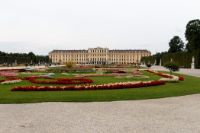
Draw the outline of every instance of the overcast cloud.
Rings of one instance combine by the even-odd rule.
[[[174,35],[178,35],[185,41],[184,37],[185,27],[189,20],[200,18],[200,0],[0,0],[0,51],[11,52],[27,52],[32,51],[38,54],[46,54],[54,49],[86,49],[90,47],[107,47],[111,49],[148,49],[153,53],[167,50],[169,41]]]

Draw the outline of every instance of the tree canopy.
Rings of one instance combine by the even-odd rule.
[[[198,19],[194,20],[189,21],[187,25],[186,26],[186,30],[185,35],[187,42],[188,40],[187,47],[186,45],[187,50],[192,51],[196,49],[200,49],[200,20]]]
[[[37,64],[48,63],[50,62],[48,56],[44,56],[36,55],[32,52],[27,53],[29,54],[25,53],[9,53],[1,52],[0,50],[0,64],[17,64],[15,63],[20,64]]]
[[[183,51],[184,47],[184,43],[183,42],[179,36],[175,36],[170,40],[169,44],[169,48],[168,52],[170,53],[174,53],[178,52]]]

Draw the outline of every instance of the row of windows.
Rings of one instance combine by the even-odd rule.
[[[54,61],[54,60],[57,61],[61,60],[61,61],[65,60],[63,61],[86,61],[86,59],[61,59],[63,60],[56,58],[51,59]]]
[[[123,54],[138,54],[146,56],[148,56],[151,54],[149,52],[145,52],[131,51],[109,51],[104,49],[102,50],[89,50],[88,52],[84,52],[80,51],[81,52],[74,52],[76,53],[72,52],[68,51],[70,52],[55,52],[50,54],[52,55],[56,54],[56,55],[58,54],[63,55],[67,55],[65,54],[70,55],[86,55],[91,53],[102,54],[112,54],[110,55],[114,54],[118,54],[116,55]]]
[[[103,49],[104,50],[88,50],[92,53],[103,53],[107,52],[107,51]]]
[[[106,59],[104,58],[91,58],[90,61],[106,61]]]
[[[51,56],[53,57],[49,57],[53,59],[54,58],[61,58],[59,59],[64,58],[96,58],[100,57],[103,58],[107,58],[106,56],[92,56],[86,57],[80,56],[74,57],[76,56],[54,56],[56,57]],[[144,57],[142,56],[109,56],[108,58],[132,58],[139,57]]]
[[[87,58],[88,56],[88,55],[82,55],[78,54],[76,55],[50,55],[51,58],[56,58],[60,57],[61,59],[61,57],[72,58],[77,58],[75,57],[80,58]],[[127,55],[125,54],[123,55],[117,54],[113,55],[109,55],[109,57],[113,57],[111,58],[118,57],[116,58],[121,57],[131,57],[131,55]],[[91,56],[95,57],[96,56],[102,56],[106,57],[106,55],[104,54],[90,54],[89,56],[91,57]],[[147,56],[149,55],[145,55],[141,54],[142,55],[132,55],[132,57],[137,56],[143,56],[141,57],[146,56]]]
[[[81,60],[79,61],[93,60],[101,60],[99,61],[104,60],[106,60],[106,58],[86,58],[88,59],[84,58],[67,58],[69,59],[65,58],[60,59],[62,58],[52,58],[52,60],[65,60],[76,61]],[[107,60],[115,61],[119,61],[117,60],[122,61],[127,61],[125,60],[129,61],[133,61],[135,59],[133,58],[110,58]]]
[[[130,54],[129,53],[125,54],[116,54],[118,53],[113,54],[101,53],[93,53],[89,54],[64,54],[60,55],[62,54],[58,55],[57,54],[53,55],[55,54],[49,55],[53,57],[54,56],[82,56],[95,55],[93,56],[97,55],[95,56],[102,55],[107,55],[111,56],[115,55],[116,56],[120,55],[125,56],[129,56]],[[148,56],[148,54],[141,54],[137,53],[139,54],[131,54],[133,55],[137,55]]]
[[[78,61],[74,60],[71,62],[78,63],[82,63],[95,62],[93,63],[98,62],[105,62],[107,61],[98,61],[94,60],[90,61]],[[135,61],[108,61],[111,63],[123,63],[121,64],[125,63],[124,64],[128,63],[132,63]],[[63,61],[57,60],[53,61],[56,63],[60,63],[63,62],[61,63],[67,62],[72,60],[69,60]],[[138,61],[137,60],[137,62],[138,62]],[[107,62],[107,63],[108,63],[109,62]]]
[[[88,56],[106,56],[108,54],[88,54]]]
[[[66,59],[62,60],[55,58],[57,59],[53,59],[53,61],[60,61],[58,62],[63,61],[61,62],[70,61],[89,61],[84,59],[78,59],[80,60],[76,59]],[[120,61],[124,62],[122,61],[126,62],[130,62],[134,61],[134,59],[130,60],[129,58],[129,60],[125,59],[113,59],[108,61],[117,62],[122,62]],[[106,61],[106,59],[98,58],[94,58],[90,59],[90,61]]]

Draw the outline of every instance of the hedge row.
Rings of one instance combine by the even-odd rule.
[[[17,57],[13,56],[1,56],[0,54],[0,64],[5,64],[3,63],[7,64],[11,64],[15,63],[22,64],[27,64],[34,63],[36,64],[40,62],[41,63],[48,63],[50,62],[48,56],[36,56],[33,60],[32,58],[27,56],[28,55],[18,57],[16,56]]]
[[[200,68],[200,50],[195,50],[197,51],[189,52],[184,52],[170,53],[166,53],[156,54],[148,57],[144,57],[141,59],[141,63],[142,62],[146,64],[150,63],[153,64],[154,64],[156,60],[156,65],[159,65],[160,64],[160,60],[161,58],[161,62],[162,66],[171,61],[171,60],[181,67],[184,68],[189,68],[191,67],[192,59],[193,55],[195,58],[195,68]]]

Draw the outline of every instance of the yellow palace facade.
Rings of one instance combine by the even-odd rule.
[[[146,56],[150,56],[151,55],[150,51],[146,50],[109,50],[108,48],[104,48],[98,47],[96,48],[90,48],[87,50],[54,50],[49,53],[49,57],[52,61],[52,63],[58,63],[63,64],[66,62],[72,62],[78,64],[95,64],[93,65],[102,64],[127,64],[140,63],[141,58]]]

